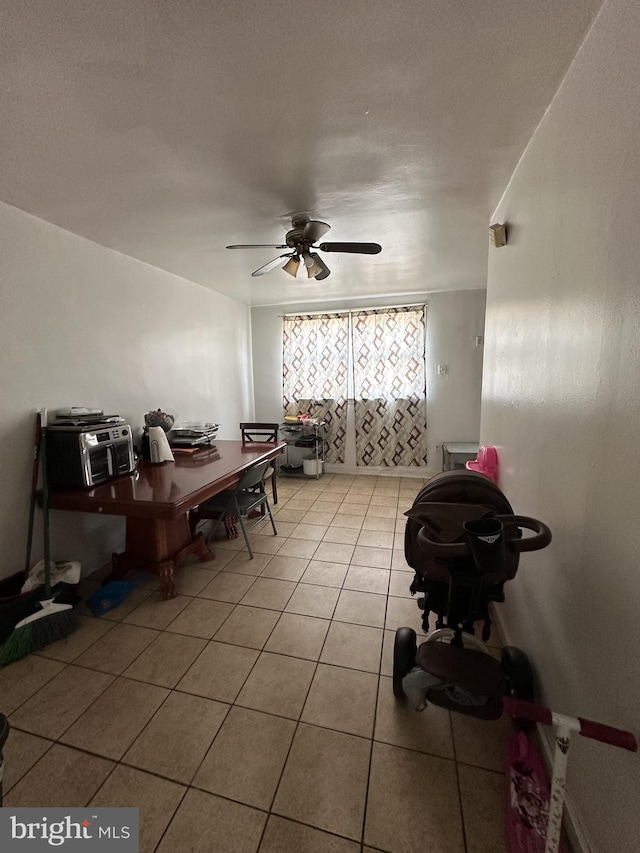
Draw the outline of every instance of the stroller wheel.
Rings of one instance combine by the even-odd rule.
[[[531,703],[535,702],[535,697],[533,671],[527,655],[520,649],[516,647],[503,647],[501,654],[501,661],[505,676],[505,691],[506,695]],[[515,718],[514,723],[519,730],[531,729],[535,724]]]
[[[417,650],[416,632],[412,629],[407,627],[401,627],[396,632],[394,644],[393,667],[393,688],[394,696],[399,699],[406,699],[404,690],[402,686],[402,680],[407,673],[414,667],[416,658]]]

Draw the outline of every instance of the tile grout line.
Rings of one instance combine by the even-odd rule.
[[[215,700],[220,704],[228,704],[228,708],[222,721],[203,758],[191,776],[189,783],[179,782],[175,779],[171,779],[153,771],[145,770],[134,765],[129,764],[121,759],[106,759],[114,761],[114,766],[107,777],[94,794],[93,797],[101,790],[103,786],[111,776],[118,764],[138,770],[141,772],[148,773],[153,776],[157,776],[173,783],[185,786],[185,790],[181,799],[176,807],[157,844],[160,845],[170,826],[177,810],[179,809],[189,789],[201,790],[206,793],[210,793],[191,784],[206,757],[214,743],[230,712],[233,707],[243,708],[244,706],[237,704],[237,699],[254,669],[260,657],[265,651],[265,647],[269,641],[285,613],[290,613],[284,610],[291,599],[302,583],[306,586],[314,586],[314,585],[303,581],[301,576],[298,580],[293,582],[294,584],[292,591],[284,605],[280,608],[269,608],[258,605],[250,604],[242,604],[242,600],[234,602],[225,602],[233,605],[233,608],[216,629],[216,632],[209,638],[199,637],[206,642],[202,650],[191,663],[187,669],[194,665],[207,647],[209,643],[214,642],[242,648],[255,648],[251,646],[243,646],[237,643],[226,643],[222,640],[215,640],[215,634],[223,628],[223,627],[240,606],[251,607],[271,612],[278,612],[278,619],[269,632],[261,647],[254,650],[258,651],[258,656],[252,667],[235,696],[233,702],[229,703],[223,703],[222,700]],[[302,723],[301,719],[316,675],[320,666],[320,659],[326,645],[332,624],[343,624],[354,625],[358,627],[368,627],[357,622],[350,623],[335,619],[335,614],[340,598],[340,594],[346,589],[353,592],[367,592],[364,590],[349,590],[344,586],[349,571],[353,565],[350,560],[346,565],[345,575],[340,587],[332,587],[340,591],[333,607],[330,618],[315,616],[308,618],[318,618],[328,622],[328,628],[326,632],[319,652],[317,658],[313,661],[314,665],[313,676],[311,677],[301,709],[296,719],[296,726],[282,768],[278,782],[275,787],[275,791],[271,803],[267,812],[267,815],[275,814],[272,809],[277,793],[291,750],[292,746],[299,728]],[[373,747],[375,742],[375,729],[378,713],[378,706],[382,688],[382,663],[384,651],[384,644],[385,632],[387,631],[386,624],[390,597],[401,599],[406,597],[400,596],[392,596],[389,591],[391,578],[391,567],[389,567],[389,574],[386,593],[375,593],[379,595],[385,594],[385,607],[383,623],[381,629],[382,635],[380,647],[380,654],[377,673],[377,682],[373,724],[373,729],[370,737],[363,738],[370,741],[369,762],[369,766],[365,796],[365,807],[363,815],[363,820],[360,844],[362,848],[365,844],[364,837],[366,825],[366,814],[371,776],[371,767]],[[79,666],[78,664],[74,664],[74,661],[115,629],[118,624],[128,624],[137,627],[149,627],[147,626],[135,626],[135,623],[126,623],[114,620],[114,625],[99,638],[92,643],[77,656],[70,661],[58,661],[64,665],[59,674],[72,665]],[[172,692],[187,693],[178,689],[179,679],[177,684],[173,687],[168,687],[169,692],[163,700],[161,704],[151,716],[145,725],[132,742],[133,743],[140,737],[147,728],[168,699]],[[157,686],[165,686],[163,685],[155,685],[154,682],[147,682],[142,679],[137,679],[124,675],[124,671],[118,674],[106,673],[114,676],[111,682],[87,708],[82,712],[83,714],[90,709],[97,700],[101,697],[118,678],[126,678],[132,681],[136,681]],[[158,636],[163,633],[173,636],[180,636],[193,637],[194,635],[168,631],[169,626],[174,620],[162,629],[151,629],[158,631]],[[239,802],[249,808],[255,809],[259,811],[266,811],[259,807],[250,805],[223,795],[215,795],[235,803]],[[339,732],[345,734],[350,734],[337,729],[333,729],[329,726],[324,726],[311,723],[304,724],[309,725],[321,729]],[[151,644],[155,641],[156,637],[149,644],[145,649],[141,650],[127,666],[127,668],[133,664],[139,657],[145,653]],[[186,598],[205,600],[221,601],[218,599],[208,599],[199,597],[201,590],[194,595],[190,595],[184,594]],[[295,819],[286,817],[285,820],[290,820],[294,823],[298,823],[303,826],[311,826],[314,830],[319,828]],[[253,578],[252,582],[244,594],[245,595],[252,589],[256,581],[262,574],[255,576],[248,576]],[[348,670],[353,668],[343,666],[338,663],[328,663],[325,665]],[[392,535],[396,536],[398,517],[396,513]],[[268,822],[268,817],[264,825],[258,848],[262,842]],[[340,838],[346,838],[346,836],[342,836],[337,833],[334,833],[328,830],[319,830]],[[265,571],[270,561],[276,554],[267,555],[269,559],[261,571]],[[94,755],[88,750],[83,750],[76,747],[69,746],[68,748]],[[288,541],[297,538],[290,535],[284,538]],[[54,743],[59,742],[58,740],[52,742],[44,754],[46,754]],[[130,743],[123,753],[123,758],[131,745]],[[421,750],[410,750],[419,754],[424,754]],[[458,788],[459,798],[461,798],[460,787],[458,778]],[[76,721],[76,720],[63,732],[63,736],[67,732],[69,727],[73,725]],[[290,615],[297,615],[308,616],[308,614],[296,614],[292,612]],[[296,659],[300,659],[293,655],[284,655]],[[224,566],[214,577],[224,571]],[[309,564],[313,558],[310,558],[307,563],[307,569]],[[359,529],[359,534],[363,530],[362,525]],[[453,741],[453,732],[452,739],[455,751],[455,741]],[[350,736],[363,737],[362,735],[352,735]],[[97,757],[106,758],[96,753]],[[458,763],[456,757],[456,774]],[[462,805],[460,800],[461,815],[462,813]],[[273,712],[258,712],[271,714]],[[285,580],[275,578],[272,580]],[[175,620],[181,615],[177,614]],[[353,548],[357,547],[357,541]],[[82,667],[90,670],[90,667]],[[40,735],[35,735],[38,737],[44,737]],[[361,671],[354,668],[354,671]],[[37,691],[28,698],[31,698]],[[186,694],[189,695],[199,695],[197,694]],[[277,713],[272,716],[279,716]],[[289,716],[284,719],[291,719]],[[282,654],[273,652],[272,654]],[[45,682],[44,686],[50,682]],[[230,575],[235,573],[228,572]],[[95,671],[102,672],[100,669]],[[363,670],[365,673],[369,670]],[[463,834],[464,832],[464,824],[463,826]],[[322,586],[316,584],[315,586]],[[20,779],[25,775],[23,774]]]
[[[258,850],[262,843],[267,827],[269,820],[269,816],[272,814],[278,814],[273,812],[273,808],[282,779],[284,775],[288,760],[292,750],[294,741],[302,723],[301,719],[313,685],[314,680],[320,665],[320,659],[328,638],[331,625],[334,621],[334,617],[339,601],[339,596],[338,596],[332,610],[331,615],[327,621],[329,622],[329,627],[326,633],[317,657],[314,663],[315,663],[313,674],[309,682],[304,701],[302,703],[299,713],[295,722],[296,724],[282,767],[278,780],[274,788],[274,792],[270,804],[268,811],[268,816],[265,822],[258,845]],[[260,652],[262,654],[269,639],[272,635],[277,625],[285,612],[285,608],[299,587],[301,582],[298,581],[287,600],[284,606],[280,612],[280,616],[277,623],[272,629]],[[241,686],[231,707],[244,707],[236,705],[237,699],[243,689]],[[221,725],[209,748],[208,753],[212,747],[215,740],[222,728],[222,725]],[[344,589],[344,582],[347,573],[345,573],[345,578],[340,588],[340,590]],[[253,666],[251,671],[245,680],[244,685],[253,670]],[[199,766],[200,767],[206,758],[206,754]],[[378,691],[379,689],[379,673],[378,675]],[[259,656],[254,664],[254,668],[259,658]],[[380,654],[382,655],[382,641]],[[196,772],[192,778],[193,779],[197,774],[197,769]],[[385,604],[385,617],[386,615],[386,602]],[[317,728],[327,728],[325,727],[317,726]],[[376,705],[377,703],[377,692],[376,694]],[[366,793],[365,795],[365,806],[366,804]],[[301,824],[305,826],[309,824]],[[239,602],[237,606],[241,604]],[[310,725],[314,724],[306,724]]]

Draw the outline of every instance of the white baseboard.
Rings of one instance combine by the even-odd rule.
[[[424,468],[420,468],[413,466],[398,466],[394,467],[382,466],[350,466],[337,463],[332,464],[325,464],[324,469],[326,473],[341,474],[352,476],[358,475],[373,476],[400,477],[420,479],[421,480],[430,478],[440,472]]]
[[[573,853],[591,853],[591,847],[588,843],[576,815],[576,809],[572,806],[571,795],[567,792],[565,799],[563,817],[563,828]],[[537,724],[535,731],[535,745],[541,755],[548,778],[551,781],[553,761],[553,749],[544,734],[542,726]],[[494,605],[492,609],[492,620],[499,634],[504,645],[514,645],[511,641],[499,607]]]
[[[112,564],[112,557],[113,553],[123,553],[126,549],[126,542],[123,540],[108,553],[102,552],[101,556],[96,556],[83,564],[81,573],[81,577],[84,578],[91,576],[97,573],[101,574],[108,572]]]

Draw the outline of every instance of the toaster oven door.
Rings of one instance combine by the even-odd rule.
[[[120,441],[110,446],[112,457],[112,475],[116,476],[130,473],[133,469],[133,461],[131,449],[131,444],[127,441]]]
[[[87,449],[86,454],[86,467],[85,474],[87,485],[95,485],[108,479],[112,475],[112,466],[110,448],[107,444],[103,444]]]

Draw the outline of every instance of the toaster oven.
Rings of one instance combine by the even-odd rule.
[[[128,474],[135,470],[135,459],[130,425],[126,424],[119,424],[115,426],[50,426],[47,430],[47,469],[48,481],[51,486],[70,487],[91,487],[117,476]]]

